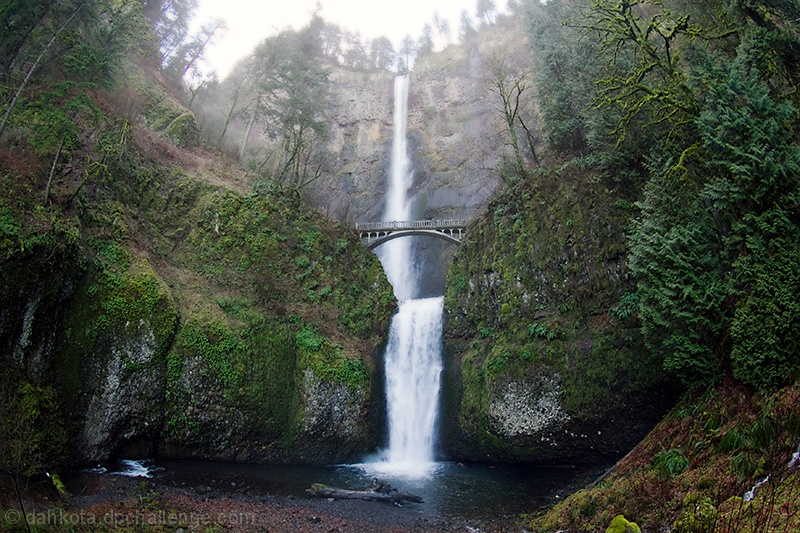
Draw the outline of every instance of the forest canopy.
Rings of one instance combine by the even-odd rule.
[[[535,59],[544,136],[552,149],[568,157],[577,157],[601,169],[609,182],[638,204],[638,211],[631,228],[629,265],[637,281],[636,290],[626,298],[635,305],[648,348],[662,357],[665,369],[687,386],[711,384],[729,371],[742,382],[762,388],[790,383],[797,374],[800,345],[800,304],[792,295],[800,293],[800,154],[797,143],[800,31],[796,1],[773,1],[593,0],[586,2],[555,0],[527,3],[528,31]]]

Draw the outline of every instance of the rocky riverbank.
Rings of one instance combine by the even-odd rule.
[[[75,532],[103,531],[120,532],[140,531],[157,532],[247,532],[294,533],[317,532],[361,533],[367,531],[379,533],[442,532],[474,532],[499,533],[523,531],[513,519],[473,520],[432,518],[421,516],[412,505],[402,506],[382,502],[326,500],[303,495],[295,497],[282,497],[261,493],[246,487],[210,485],[182,485],[159,479],[88,473],[83,473],[65,482],[72,496],[61,498],[50,484],[43,481],[28,496],[25,502],[27,519],[41,532],[62,531],[68,527]],[[0,530],[9,532],[26,531],[23,516],[12,503],[13,495],[0,493]]]

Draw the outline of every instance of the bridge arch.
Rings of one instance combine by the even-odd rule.
[[[453,220],[431,220],[375,222],[365,223],[357,223],[355,228],[365,245],[371,250],[393,239],[415,235],[436,237],[458,245],[466,233],[467,219],[455,219]]]
[[[455,244],[457,245],[461,243],[460,238],[448,234],[441,231],[431,230],[426,230],[413,229],[409,230],[400,230],[388,233],[371,240],[367,240],[366,244],[368,249],[372,250],[381,245],[391,240],[398,238],[415,235],[429,236],[439,238]]]

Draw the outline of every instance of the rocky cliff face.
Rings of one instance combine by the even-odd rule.
[[[532,461],[545,463],[606,461],[623,455],[650,430],[673,400],[671,390],[661,379],[658,365],[649,361],[626,302],[633,287],[627,276],[625,235],[630,203],[608,190],[590,170],[568,165],[560,170],[541,170],[503,190],[471,229],[466,242],[459,248],[448,276],[448,288],[445,301],[447,358],[444,400],[444,449],[457,458]]]
[[[470,218],[482,212],[501,180],[500,173],[504,158],[502,114],[499,97],[489,90],[490,66],[500,52],[512,55],[525,47],[525,39],[513,21],[506,21],[501,25],[485,29],[479,36],[464,43],[452,44],[443,51],[420,58],[410,74],[407,131],[413,186],[409,194],[413,219]],[[382,220],[388,183],[393,129],[393,95],[394,75],[386,72],[366,73],[334,68],[330,76],[334,106],[329,115],[330,142],[327,148],[331,152],[333,173],[319,180],[308,191],[311,201],[331,217],[348,223]],[[427,274],[419,296],[441,295],[444,290],[446,270],[456,248],[436,240],[412,238],[419,269]]]
[[[512,55],[525,47],[525,39],[513,21],[504,21],[503,25],[487,28],[476,38],[464,43],[452,44],[442,51],[420,58],[411,73],[408,109],[408,137],[414,177],[413,198],[413,214],[417,219],[459,217],[469,218],[483,210],[500,180],[499,171],[503,155],[502,142],[502,113],[499,98],[488,89],[487,82],[491,77],[489,66],[500,52]],[[330,76],[334,106],[329,115],[330,140],[328,147],[333,156],[334,175],[315,184],[311,197],[333,218],[347,222],[380,220],[383,212],[383,198],[386,191],[392,138],[393,74],[358,72],[334,68]]]
[[[80,158],[104,160],[109,177],[86,180],[71,205],[56,189],[54,205],[42,206],[38,171],[0,167],[1,178],[32,185],[0,200],[0,362],[9,371],[0,378],[0,445],[26,450],[33,468],[68,458],[82,464],[102,462],[118,456],[168,456],[275,462],[335,462],[355,459],[378,446],[383,408],[379,355],[396,302],[378,261],[346,228],[328,219],[294,196],[253,189],[239,179],[240,170],[206,153],[193,151],[170,130],[151,125],[153,107],[171,117],[191,114],[132,64],[128,85],[152,96],[124,120],[110,120],[90,137],[121,139],[123,149],[112,157],[91,153]],[[29,419],[24,432],[6,422]],[[68,162],[82,176],[83,159]]]

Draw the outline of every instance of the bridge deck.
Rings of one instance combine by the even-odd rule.
[[[427,235],[444,239],[459,245],[466,232],[466,227],[469,221],[465,219],[451,219],[449,220],[388,221],[380,222],[356,223],[355,228],[369,249],[373,249],[390,240],[402,237],[416,235]]]
[[[355,230],[361,232],[376,231],[394,231],[412,229],[449,229],[464,228],[469,224],[469,219],[451,219],[447,220],[427,220],[405,221],[389,221],[377,222],[355,223]]]

